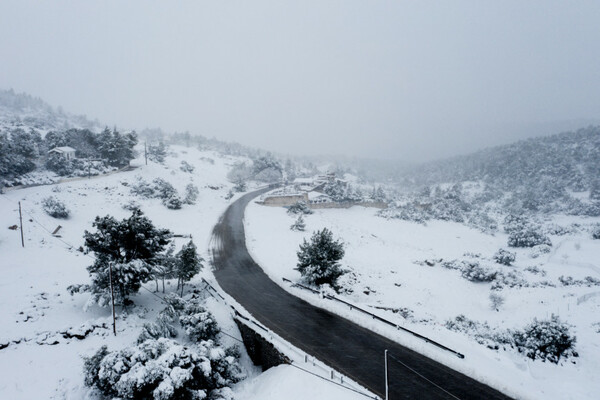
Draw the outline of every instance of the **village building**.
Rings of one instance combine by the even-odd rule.
[[[77,151],[73,148],[68,146],[64,146],[60,147],[56,147],[48,151],[48,154],[57,154],[61,156],[66,160],[71,160],[76,158],[75,154],[76,152]]]

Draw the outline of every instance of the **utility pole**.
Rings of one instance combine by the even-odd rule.
[[[145,159],[145,165],[147,165],[147,142],[145,141],[144,153]]]
[[[24,247],[24,236],[23,232],[22,215],[21,207],[21,203],[19,200],[18,205],[19,203],[19,209],[20,227],[21,238],[22,244],[23,249]]]
[[[113,332],[116,337],[116,321],[115,312],[114,293],[112,275],[112,262],[109,262],[109,277],[111,293],[112,306],[113,324]]]
[[[384,353],[385,367],[385,399],[388,400],[389,400],[389,388],[388,369],[388,355],[387,357],[388,350],[386,349]]]

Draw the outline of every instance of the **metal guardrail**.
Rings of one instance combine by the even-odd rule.
[[[318,367],[331,372],[331,379],[329,379],[320,375],[300,367],[294,362],[292,361],[290,365],[326,381],[371,399],[378,400],[384,400],[376,395],[372,396],[368,394],[347,385],[348,381],[352,382],[352,380],[339,373],[337,373],[340,378],[340,383],[334,381],[334,370],[329,368],[324,364],[313,357],[312,362],[313,366],[318,365]],[[233,305],[229,304],[225,298],[205,279],[201,278],[209,294],[214,297],[217,296],[227,305],[233,310],[234,315],[237,320],[245,324],[248,328],[253,329],[249,324],[252,324],[264,331],[264,333],[270,335],[270,340],[273,344],[273,332],[253,319],[247,317],[239,312]],[[319,292],[303,285],[299,285],[306,289],[318,293]],[[304,359],[305,363],[308,362],[308,354],[304,354]],[[290,350],[297,352],[301,350],[294,349],[289,343]],[[269,339],[263,335],[264,339]]]
[[[439,348],[454,354],[459,358],[463,359],[466,357],[461,353],[456,351],[448,347],[425,336],[387,320],[364,309],[331,295],[324,295],[323,297],[327,299],[337,301],[350,307],[351,310],[355,309],[370,316],[374,319],[408,333],[418,338]],[[289,282],[293,286],[302,288],[316,294],[321,294],[320,292],[301,284],[292,281],[286,278],[282,278],[284,282]]]

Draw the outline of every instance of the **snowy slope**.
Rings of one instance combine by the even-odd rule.
[[[248,249],[276,283],[311,302],[336,312],[390,337],[518,398],[547,399],[592,399],[600,397],[600,385],[596,378],[600,370],[600,335],[599,330],[600,286],[564,286],[557,280],[561,275],[580,280],[587,276],[600,278],[598,259],[600,252],[600,241],[591,239],[586,232],[551,238],[555,245],[550,253],[532,259],[531,249],[517,249],[517,260],[512,267],[495,264],[490,258],[501,247],[506,247],[507,235],[502,233],[492,236],[458,223],[431,220],[427,225],[375,217],[375,210],[362,208],[317,210],[306,218],[306,232],[295,232],[288,229],[294,220],[284,209],[252,204],[247,209],[245,220]],[[282,281],[282,276],[296,281],[301,278],[295,268],[298,245],[314,231],[326,227],[345,243],[346,255],[341,264],[352,272],[344,278],[344,285],[352,289],[352,293],[345,293],[342,297],[387,319],[432,338],[466,355],[462,360],[379,323],[342,305],[289,286]],[[472,320],[489,325],[491,330],[520,329],[534,318],[544,319],[555,313],[573,326],[572,331],[577,337],[576,347],[580,357],[559,365],[530,360],[513,349],[490,350],[468,335],[451,331],[444,326],[446,322],[461,314]],[[460,271],[442,268],[440,260],[471,259],[507,273],[514,272],[526,282],[526,287],[507,287],[493,291],[503,297],[506,302],[496,311],[490,308],[491,283],[473,283],[461,277]],[[578,223],[588,225],[599,220],[570,217],[554,217],[555,223],[562,224]]]
[[[0,318],[3,322],[0,334],[0,349],[0,399],[87,399],[89,390],[83,385],[82,356],[89,356],[105,343],[112,351],[134,343],[143,324],[153,319],[163,306],[153,292],[155,282],[149,282],[133,299],[136,305],[126,313],[117,308],[117,337],[113,336],[110,309],[92,307],[84,312],[88,294],[68,295],[67,285],[90,282],[85,266],[92,264],[91,255],[85,255],[76,249],[83,244],[83,231],[91,229],[95,216],[111,215],[120,220],[131,213],[122,206],[134,200],[157,227],[168,228],[176,234],[191,235],[204,259],[208,260],[207,248],[213,226],[230,201],[225,198],[231,186],[225,178],[230,166],[242,158],[223,156],[215,152],[172,146],[165,165],[151,163],[146,166],[140,158],[131,163],[137,170],[89,179],[82,179],[60,184],[10,191],[0,196],[0,267],[4,278],[0,284]],[[278,398],[282,392],[295,392],[299,398],[313,398],[320,393],[327,399],[349,398],[346,390],[324,382],[320,379],[291,367],[281,367],[263,376],[245,355],[242,360],[249,378],[234,389],[241,399]],[[169,210],[157,199],[144,199],[131,194],[131,186],[140,178],[150,181],[158,176],[173,184],[181,195],[187,183],[194,183],[201,190],[196,205],[186,205],[180,210]],[[224,332],[239,339],[239,335],[227,306],[209,299],[207,306],[216,316]],[[51,195],[66,203],[72,214],[68,220],[57,220],[45,214],[41,207],[41,200]],[[20,232],[6,228],[19,223],[18,208],[19,200],[23,209],[25,248],[21,247]],[[211,279],[210,266],[205,262],[205,269],[190,283],[199,285],[201,277]],[[193,173],[182,172],[179,167],[183,159],[196,168]],[[85,339],[65,338],[65,332],[72,336],[83,334],[91,330]],[[177,237],[174,242],[178,248],[190,239]],[[238,342],[225,335],[222,339],[227,346]],[[50,234],[58,225],[62,225],[57,238]],[[167,291],[174,290],[174,283],[167,282]]]

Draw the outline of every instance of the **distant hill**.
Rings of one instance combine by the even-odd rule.
[[[589,190],[593,182],[600,177],[600,126],[592,126],[572,132],[567,132],[550,136],[533,138],[516,142],[512,144],[489,148],[467,155],[428,163],[406,169],[397,175],[397,181],[414,188],[444,183],[452,183],[468,181],[480,181],[502,190],[513,190],[524,187],[546,184],[578,192]]]
[[[19,128],[27,130],[33,129],[43,135],[49,131],[54,130],[65,130],[73,128],[80,129],[87,129],[98,132],[104,127],[97,121],[90,121],[84,116],[78,116],[64,112],[60,108],[56,109],[51,106],[39,98],[23,93],[17,93],[11,90],[0,90],[0,129],[8,129]]]

